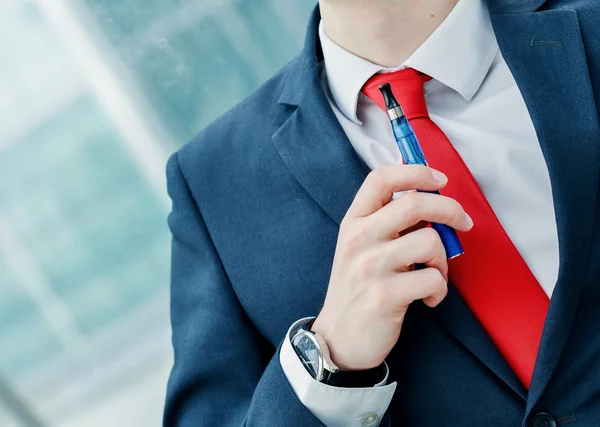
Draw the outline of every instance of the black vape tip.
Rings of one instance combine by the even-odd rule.
[[[395,108],[400,106],[393,94],[391,86],[389,83],[382,84],[384,85],[379,86],[379,90],[380,90],[384,98],[386,107],[387,110],[391,110]]]

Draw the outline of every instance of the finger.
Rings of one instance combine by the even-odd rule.
[[[445,186],[447,182],[446,176],[440,172],[425,166],[417,165],[397,165],[399,166],[382,167],[371,172],[367,177],[359,190],[351,206],[348,211],[348,214],[354,217],[365,217],[377,211],[390,202],[393,193],[397,192],[417,189],[425,191],[436,191]]]
[[[446,296],[448,291],[447,282],[438,269],[434,268],[428,268],[399,274],[394,279],[388,283],[390,299],[394,306],[398,308],[406,307],[413,302],[419,300],[423,300],[428,306],[433,307],[437,306]]]
[[[434,294],[428,297],[422,299],[423,303],[429,307],[431,308],[435,308],[436,307],[444,300],[448,293],[448,289],[447,284],[443,291]]]
[[[383,267],[386,271],[395,272],[405,272],[410,270],[413,265],[418,264],[423,264],[428,267],[437,269],[441,274],[443,278],[447,281],[448,277],[448,268],[446,252],[439,235],[433,228],[423,228],[410,233],[397,239],[385,243],[382,249],[383,254]]]
[[[395,238],[408,229],[424,221],[445,224],[459,231],[468,232],[473,226],[472,220],[457,201],[451,198],[436,194],[417,192],[411,192],[404,194],[367,218],[369,225],[378,238],[383,239]]]

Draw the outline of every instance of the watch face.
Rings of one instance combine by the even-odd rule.
[[[307,369],[313,378],[318,378],[321,374],[319,365],[320,361],[320,351],[315,342],[313,337],[309,335],[311,333],[305,333],[299,335],[294,338],[293,347]]]

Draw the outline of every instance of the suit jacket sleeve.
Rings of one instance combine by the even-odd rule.
[[[169,161],[167,168],[168,188],[174,206],[168,220],[172,235],[171,309],[172,334],[175,362],[169,381],[163,423],[164,427],[184,427],[216,425],[227,427],[323,427],[322,423],[299,401],[282,370],[278,353],[263,340],[245,314],[234,292],[180,167],[176,153]]]

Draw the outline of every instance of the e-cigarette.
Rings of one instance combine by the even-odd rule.
[[[390,84],[385,83],[379,89],[384,97],[387,113],[391,123],[393,133],[405,164],[428,165],[417,138],[413,130],[400,105],[394,96]],[[456,258],[464,253],[463,249],[455,230],[448,226],[443,224],[431,223],[432,228],[437,231],[445,248],[448,259]],[[436,191],[435,194],[441,194]]]

